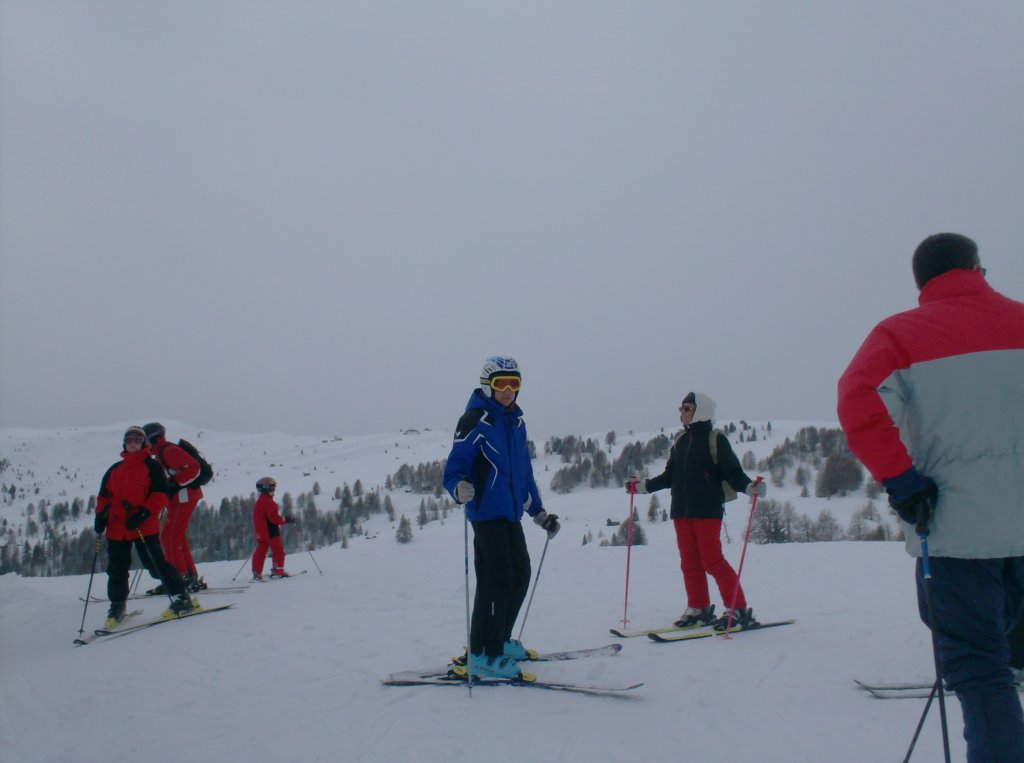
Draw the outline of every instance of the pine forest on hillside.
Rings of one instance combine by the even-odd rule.
[[[761,500],[749,535],[754,543],[774,543],[855,540],[901,540],[903,535],[886,521],[876,503],[882,489],[866,478],[862,467],[848,451],[843,433],[837,428],[803,427],[760,460],[743,445],[772,435],[770,422],[761,430],[742,422],[723,426],[746,472],[763,474],[778,489],[790,479],[801,489],[801,495],[826,499],[863,488],[867,499],[844,528],[826,507],[815,518],[799,513],[790,501]],[[282,514],[295,516],[297,524],[281,533],[287,553],[292,553],[339,543],[346,549],[349,539],[364,534],[363,522],[373,515],[386,514],[399,543],[408,543],[430,522],[443,520],[457,507],[442,487],[444,459],[416,464],[403,464],[386,478],[382,487],[367,490],[360,479],[336,487],[330,499],[323,494],[318,481],[310,491],[293,496],[286,492],[280,499]],[[0,574],[15,572],[29,577],[88,573],[97,549],[92,529],[82,531],[82,517],[91,518],[96,496],[52,502],[42,498],[25,506],[20,524],[3,519],[0,528]],[[544,455],[557,456],[563,465],[550,478],[551,491],[562,495],[581,488],[618,488],[630,474],[652,475],[661,469],[674,439],[663,432],[646,441],[627,442],[611,457],[619,438],[611,431],[600,441],[573,435],[549,438],[544,444]],[[201,501],[193,515],[189,532],[193,555],[198,563],[246,558],[253,551],[251,509],[256,495],[224,497],[216,507]],[[609,538],[602,532],[596,540],[602,545],[645,544],[641,515],[649,522],[668,521],[667,498],[654,494],[636,505],[633,524],[609,520]],[[32,476],[5,458],[0,463],[0,497],[5,506],[25,499]],[[395,490],[422,496],[415,517],[398,516],[391,495]],[[591,530],[582,539],[583,544],[596,541]],[[104,563],[105,549],[100,547],[100,561]],[[531,457],[537,456],[531,441]]]

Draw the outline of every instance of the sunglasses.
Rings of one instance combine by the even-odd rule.
[[[135,435],[129,435],[124,438],[124,443],[136,443],[140,444],[145,442],[145,438],[141,436]]]
[[[695,406],[691,404],[685,404],[680,406],[679,410],[682,412],[695,412]]]
[[[495,376],[490,379],[488,383],[491,388],[496,391],[506,391],[518,392],[521,388],[521,378],[517,376]]]

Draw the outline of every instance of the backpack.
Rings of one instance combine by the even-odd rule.
[[[711,429],[709,444],[712,460],[716,467],[719,465],[717,449],[717,432]],[[737,499],[737,494],[735,490],[727,481],[723,480],[722,485],[724,497],[724,502],[729,502]]]
[[[198,488],[203,486],[210,482],[214,476],[214,471],[211,464],[205,459],[197,448],[187,440],[181,438],[178,442],[178,446],[184,450],[199,464],[200,470],[196,478],[188,484],[188,488]]]

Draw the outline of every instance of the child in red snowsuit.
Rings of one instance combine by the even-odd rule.
[[[253,523],[257,544],[252,556],[253,580],[263,580],[262,574],[268,548],[270,549],[272,557],[272,577],[287,577],[288,573],[284,569],[285,554],[280,537],[280,526],[295,522],[292,516],[282,517],[278,511],[278,505],[273,497],[277,483],[270,477],[263,477],[256,484],[257,490],[260,494],[253,507]]]

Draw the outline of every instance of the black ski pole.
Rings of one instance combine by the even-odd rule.
[[[936,682],[934,691],[938,694],[944,755],[945,763],[950,763],[950,756],[947,719],[941,667],[931,592],[932,579],[928,549],[928,533],[927,523],[930,506],[926,503],[922,502],[918,509],[918,522],[915,528],[921,544],[921,566],[929,628],[931,632],[933,655],[936,677]],[[925,709],[926,714],[928,709],[930,702]]]
[[[902,763],[909,763],[912,754],[922,729],[929,710],[933,702],[940,683],[937,681],[933,686],[925,707],[920,718],[906,755]]]
[[[92,561],[91,569],[83,611],[82,621],[78,632],[79,638],[75,639],[75,643],[85,643],[82,639],[84,632],[84,625],[88,606],[91,595],[91,588],[97,564],[98,556],[102,541],[102,536],[98,536],[96,542],[94,557]]]
[[[469,526],[468,513],[464,509],[464,575],[465,591],[467,662],[466,667],[466,673],[469,699],[472,699],[473,677],[473,656],[471,634],[471,626],[469,582],[469,554],[468,531]]]
[[[233,583],[241,573],[244,568],[250,561],[254,552],[251,552],[249,556],[245,559],[239,569],[236,573],[232,578]]]
[[[137,592],[139,584],[141,580],[142,567],[136,569],[133,573],[133,577],[131,583],[129,587],[129,595]]]
[[[174,598],[167,583],[163,570],[157,565],[145,542],[145,538],[140,529],[136,528],[136,532],[138,536],[140,544],[140,548],[144,551],[154,569],[158,572],[160,581],[164,588],[164,591],[172,605],[174,602]],[[140,558],[141,560],[141,551]]]
[[[521,642],[523,632],[533,599],[539,580],[547,550],[550,537],[547,537],[534,581],[534,583],[521,624],[517,639]]]
[[[324,574],[315,559],[312,553],[312,544],[307,543],[300,527],[293,520],[290,524],[296,529],[300,537],[300,541],[307,547],[307,551],[309,554],[320,575]]]

